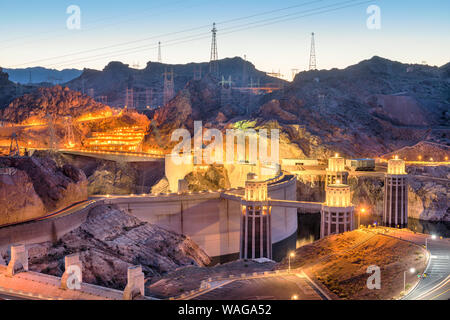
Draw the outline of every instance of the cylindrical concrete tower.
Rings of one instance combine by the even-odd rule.
[[[329,158],[328,163],[328,167],[326,171],[326,186],[333,184],[334,184],[338,181],[346,185],[348,181],[348,177],[349,173],[345,170],[345,159],[341,157],[339,157],[339,154],[336,154],[335,157]]]
[[[383,219],[384,225],[396,227],[397,226],[403,226],[407,225],[408,219],[408,187],[407,174],[405,170],[405,161],[397,157],[388,161],[388,170],[385,176],[384,210]]]
[[[335,234],[353,230],[354,228],[354,207],[351,203],[351,199],[350,186],[341,183],[338,180],[337,183],[328,185],[326,189],[326,202],[322,205],[321,216],[321,238],[325,237],[331,234]]]
[[[240,259],[253,259],[265,257],[266,258],[272,259],[271,215],[271,209],[268,204],[267,189],[267,183],[263,181],[250,180],[246,181],[245,192],[245,198],[241,201],[242,217],[241,230]]]

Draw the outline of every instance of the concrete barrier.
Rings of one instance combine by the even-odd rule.
[[[42,220],[34,221],[6,227],[0,228],[0,248],[7,248],[12,244],[21,244],[26,245],[51,241],[55,242],[63,236],[73,230],[77,228],[85,221],[90,210],[99,205],[104,205],[104,200],[98,200],[75,212],[59,217],[49,218]]]
[[[128,268],[128,280],[127,285],[124,291],[124,300],[132,300],[140,296],[145,296],[144,278],[144,274],[142,271],[142,266],[134,266]]]
[[[80,257],[78,253],[76,253],[65,257],[65,271],[61,278],[61,287],[64,289],[72,289],[80,290],[82,281],[82,263]]]
[[[13,245],[15,246],[11,246],[11,259],[8,265],[7,270],[7,275],[12,276],[19,272],[24,271],[28,271],[29,267],[28,262],[28,251],[25,247],[24,245]]]

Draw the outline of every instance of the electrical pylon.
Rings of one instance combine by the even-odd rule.
[[[64,137],[65,145],[66,147],[71,148],[75,146],[75,140],[73,130],[73,118],[70,116],[66,116],[65,119],[65,139]]]
[[[217,24],[213,23],[212,36],[211,52],[210,61],[210,73],[215,76],[219,75],[218,57],[217,42],[217,30],[216,25]]]
[[[54,116],[49,114],[46,114],[45,118],[46,118],[48,126],[49,135],[48,146],[51,151],[55,151],[57,147],[56,135],[55,128],[55,120],[56,120]]]
[[[11,137],[11,140],[9,154],[10,157],[20,157],[20,150],[16,133],[13,133]]]
[[[315,36],[314,32],[312,33],[311,46],[310,60],[309,65],[309,70],[317,70],[316,60],[315,47]]]

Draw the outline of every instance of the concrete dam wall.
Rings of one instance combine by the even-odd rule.
[[[113,197],[106,199],[106,203],[117,204],[121,209],[143,221],[154,224],[175,232],[189,236],[195,242],[211,257],[216,261],[225,261],[238,257],[240,248],[240,233],[241,213],[240,202],[222,198],[220,192],[202,192],[189,194],[175,194],[151,196]],[[297,230],[297,208],[276,207],[272,207],[272,243],[275,250],[285,248],[287,240],[291,247],[295,248],[295,238]],[[291,175],[287,175],[272,181],[268,186],[268,196],[273,199],[288,200],[296,200],[296,177]],[[226,192],[242,195],[245,189],[233,189]]]

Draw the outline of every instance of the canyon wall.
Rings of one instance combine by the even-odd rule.
[[[26,157],[18,158],[2,157],[0,160],[0,225],[15,223],[20,222],[42,216],[50,212],[56,211],[70,205],[87,199],[87,181],[86,177],[82,171],[70,165],[65,165],[60,167],[52,160],[48,158],[42,158]]]

